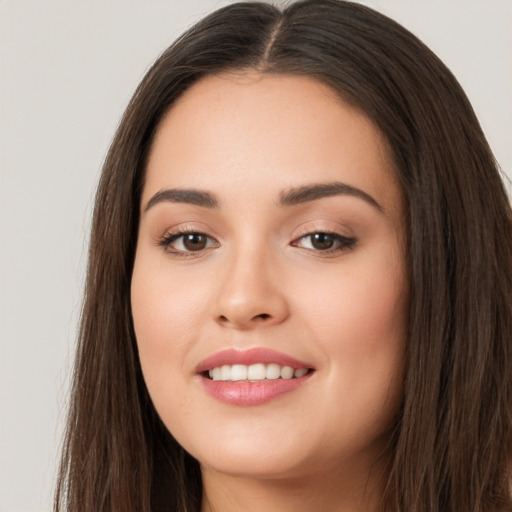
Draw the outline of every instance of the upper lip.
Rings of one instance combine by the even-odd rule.
[[[269,348],[257,347],[259,348],[241,349],[229,348],[217,352],[200,362],[196,368],[196,373],[202,373],[217,367],[224,365],[232,365],[236,364],[249,365],[260,363],[267,364],[274,363],[283,366],[289,366],[295,369],[302,368],[312,368],[312,366],[306,362],[297,359]]]

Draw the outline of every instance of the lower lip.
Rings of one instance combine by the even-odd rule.
[[[215,381],[201,376],[202,383],[208,394],[219,401],[230,405],[241,406],[249,406],[260,405],[268,402],[275,398],[295,390],[305,383],[310,378],[312,371],[306,375],[302,377],[290,379],[284,379],[266,380],[254,382],[242,381]]]

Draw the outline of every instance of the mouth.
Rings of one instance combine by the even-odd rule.
[[[255,348],[246,350],[228,349],[217,353],[200,363],[196,369],[204,388],[209,395],[222,402],[230,405],[245,406],[260,405],[297,389],[310,380],[315,368],[311,365],[271,349]]]

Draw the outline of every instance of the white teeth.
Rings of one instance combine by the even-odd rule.
[[[249,368],[245,365],[236,364],[231,367],[231,381],[234,381],[247,380],[248,369]]]
[[[247,379],[252,381],[257,380],[261,380],[265,379],[266,375],[266,369],[264,364],[255,364],[248,367],[247,378]]]
[[[281,368],[280,374],[281,378],[285,379],[289,379],[293,378],[294,374],[294,370],[293,368],[288,366],[285,366]]]
[[[221,373],[220,380],[227,381],[227,380],[231,380],[231,367],[228,365],[223,365],[221,368]]]
[[[266,378],[272,380],[278,379],[280,376],[281,371],[281,367],[279,365],[271,363],[267,365],[266,372]]]
[[[273,363],[267,365],[260,363],[248,366],[239,364],[231,365],[225,365],[211,369],[208,373],[210,378],[215,381],[261,381],[266,379],[270,380],[283,379],[289,379],[302,377],[308,373],[308,369],[304,368],[295,369],[289,366],[283,366]]]

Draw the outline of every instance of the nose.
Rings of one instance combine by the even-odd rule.
[[[281,324],[289,315],[289,303],[286,296],[286,287],[282,277],[278,277],[280,273],[272,264],[269,257],[251,252],[235,256],[235,261],[230,262],[224,274],[217,298],[214,313],[217,323],[225,327],[245,330]]]

